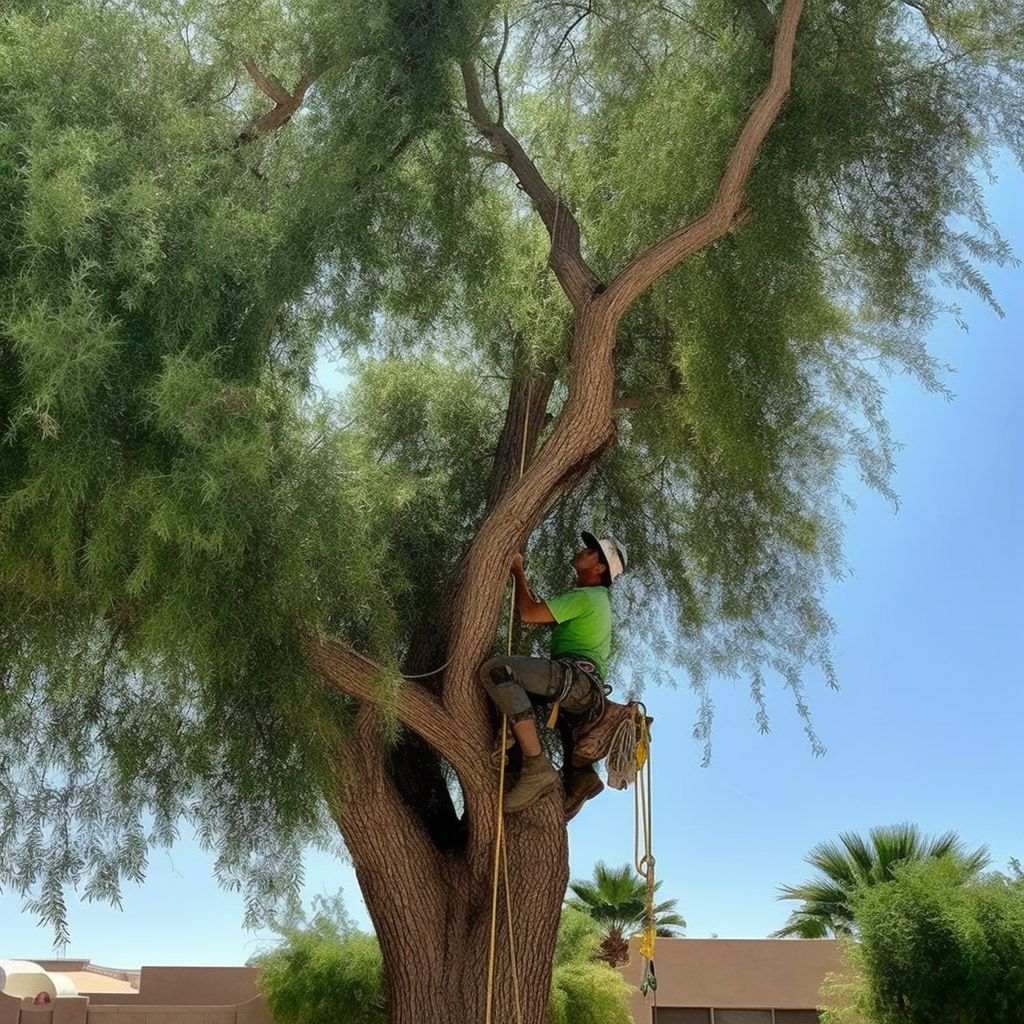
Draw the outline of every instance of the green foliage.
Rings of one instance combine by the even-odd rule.
[[[604,963],[568,964],[555,969],[548,1011],[548,1024],[629,1024],[633,1019],[629,1009],[629,989],[619,973]]]
[[[564,905],[562,910],[556,945],[554,960],[555,968],[576,964],[595,962],[598,954],[601,936],[600,925],[590,914],[571,905]]]
[[[871,829],[866,839],[855,833],[841,833],[838,842],[824,842],[814,847],[805,859],[819,873],[817,877],[800,885],[780,887],[780,899],[801,901],[801,906],[792,913],[786,925],[773,934],[777,937],[823,938],[854,934],[856,927],[855,900],[862,890],[891,881],[905,864],[943,860],[955,865],[964,880],[977,877],[988,863],[988,853],[984,847],[969,852],[954,831],[935,837],[924,837],[916,825],[903,823],[892,826],[882,826]]]
[[[857,889],[853,902],[859,942],[847,950],[853,981],[831,991],[832,1005],[822,1018],[829,1024],[860,1020],[873,1024],[973,1024],[978,1021],[1008,1024],[1019,1019],[1024,990],[1024,885],[996,873],[986,877],[971,876],[953,857],[946,856],[900,865],[886,882]]]
[[[548,1024],[629,1024],[632,1018],[629,1009],[629,989],[621,975],[599,959],[601,933],[598,925],[586,912],[567,905],[562,912],[555,955],[551,995],[548,1008]]]
[[[279,1024],[329,1024],[340,1019],[353,1024],[386,1024],[385,995],[382,958],[376,938],[353,929],[338,896],[332,901],[315,901],[313,918],[309,921],[299,918],[280,929],[284,942],[276,949],[253,959],[252,965],[261,968],[260,985],[272,1014]]]
[[[279,947],[250,961],[262,970],[260,984],[274,1018],[281,1024],[326,1024],[339,1019],[356,1024],[382,1024],[386,1021],[383,968],[377,939],[354,930],[338,896],[329,902],[318,897],[311,920],[299,914],[278,929],[284,940]],[[548,1024],[629,1024],[629,989],[619,973],[597,959],[600,934],[594,921],[586,914],[568,907],[563,910],[556,949]]]
[[[509,382],[542,366],[557,377],[548,412],[556,417],[566,396],[569,310],[548,269],[549,239],[511,176],[484,157],[465,119],[456,60],[497,61],[505,119],[581,223],[585,255],[605,280],[643,247],[704,209],[744,116],[766,77],[770,56],[739,5],[716,0],[606,4],[512,3],[506,44],[502,10],[469,2],[71,0],[62,4],[17,0],[0,14],[0,874],[63,938],[65,887],[116,902],[122,881],[141,878],[149,850],[189,827],[217,854],[220,879],[244,890],[251,923],[296,896],[304,843],[329,841],[327,754],[352,710],[308,671],[302,644],[311,631],[327,630],[389,665],[381,690],[426,630],[480,516]],[[941,280],[990,296],[981,269],[1012,258],[983,205],[980,175],[1002,147],[1021,157],[1021,3],[943,0],[928,11],[894,0],[839,0],[806,7],[790,102],[763,150],[748,192],[754,221],[666,277],[629,312],[616,347],[617,387],[628,395],[667,396],[620,413],[617,446],[535,531],[530,566],[544,594],[568,584],[565,555],[583,524],[611,530],[631,548],[631,573],[618,587],[617,681],[635,687],[681,668],[702,698],[696,736],[708,742],[713,676],[747,677],[763,729],[769,684],[781,678],[817,747],[802,686],[810,668],[833,683],[824,583],[840,571],[841,475],[849,465],[890,498],[894,445],[882,415],[886,374],[907,371],[937,390],[942,376],[920,340],[941,307],[932,289]],[[253,137],[253,121],[272,105],[243,68],[248,57],[291,90],[303,74],[317,76],[299,114],[273,136]],[[343,358],[352,383],[344,397],[319,394],[314,367],[326,353]]]
[[[326,839],[323,753],[345,721],[346,704],[313,679],[301,649],[304,628],[330,627],[387,657],[396,630],[383,579],[387,557],[365,526],[375,470],[340,431],[336,410],[303,394],[317,318],[280,303],[279,284],[303,288],[314,272],[314,253],[289,246],[296,211],[285,182],[295,167],[285,146],[270,154],[262,177],[232,145],[236,119],[210,99],[218,87],[156,20],[84,3],[68,7],[64,16],[4,15],[0,51],[0,106],[6,241],[0,275],[0,412],[5,438],[0,448],[0,645],[3,881],[35,899],[32,906],[63,935],[62,886],[81,883],[90,897],[117,901],[121,878],[140,879],[150,843],[171,843],[183,817],[218,855],[217,873],[228,886],[245,888],[250,921],[298,889],[302,844]],[[72,83],[61,103],[46,102],[52,82]]]
[[[628,960],[628,941],[647,926],[647,891],[645,883],[628,864],[613,870],[601,861],[595,865],[593,880],[574,880],[569,883],[569,890],[573,895],[567,901],[566,909],[586,914],[600,931],[601,938],[598,953],[599,958],[614,968]],[[676,936],[686,923],[682,916],[675,912],[676,900],[669,900],[653,905],[653,921],[657,936],[668,937]],[[661,886],[661,882],[655,882],[655,894]]]

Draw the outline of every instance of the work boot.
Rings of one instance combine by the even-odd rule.
[[[536,756],[523,758],[523,767],[518,783],[505,797],[504,807],[505,813],[515,813],[521,811],[552,790],[559,784],[560,778],[545,755],[542,753]]]
[[[594,769],[589,767],[574,770],[570,789],[566,796],[564,808],[566,821],[571,820],[580,810],[585,802],[599,794],[604,788],[604,784]]]

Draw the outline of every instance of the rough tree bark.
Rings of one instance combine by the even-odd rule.
[[[759,148],[786,100],[802,0],[786,0],[773,34],[773,68],[770,81],[754,103],[724,171],[711,209],[632,259],[605,288],[582,256],[579,224],[565,202],[554,193],[502,120],[488,114],[473,64],[461,67],[471,122],[498,160],[509,166],[551,235],[550,265],[574,311],[568,397],[549,436],[518,479],[518,460],[510,456],[521,442],[529,404],[531,454],[550,392],[550,374],[540,373],[533,390],[514,380],[490,485],[488,511],[455,576],[446,613],[439,620],[438,645],[448,663],[442,678],[403,682],[393,702],[397,718],[454,769],[462,792],[464,832],[446,844],[429,828],[424,809],[402,795],[378,725],[375,663],[324,636],[310,640],[310,659],[325,681],[361,702],[357,726],[347,748],[336,752],[337,791],[330,797],[338,826],[350,852],[384,955],[390,1020],[395,1024],[460,1024],[483,1019],[498,778],[488,759],[495,740],[490,712],[476,677],[476,668],[490,652],[504,597],[507,565],[551,506],[590,472],[615,437],[615,343],[618,325],[632,303],[664,273],[753,216],[743,197]],[[507,820],[507,854],[523,1022],[541,1024],[545,1019],[559,911],[568,879],[567,838],[560,793]],[[499,905],[494,1021],[515,1021],[512,974],[503,903]]]

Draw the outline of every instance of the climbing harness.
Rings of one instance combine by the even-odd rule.
[[[574,659],[559,659],[554,662],[562,667],[562,684],[552,699],[551,710],[546,721],[546,728],[554,730],[556,726],[560,712],[562,703],[568,696],[576,681],[576,671],[580,671],[590,679],[593,684],[595,680],[596,667],[591,662]]]

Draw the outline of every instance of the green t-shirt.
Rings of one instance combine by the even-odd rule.
[[[547,606],[557,623],[552,633],[550,652],[552,659],[573,655],[593,661],[602,677],[606,674],[607,661],[610,654],[612,622],[609,589],[599,585],[589,587],[577,588],[546,602]]]

